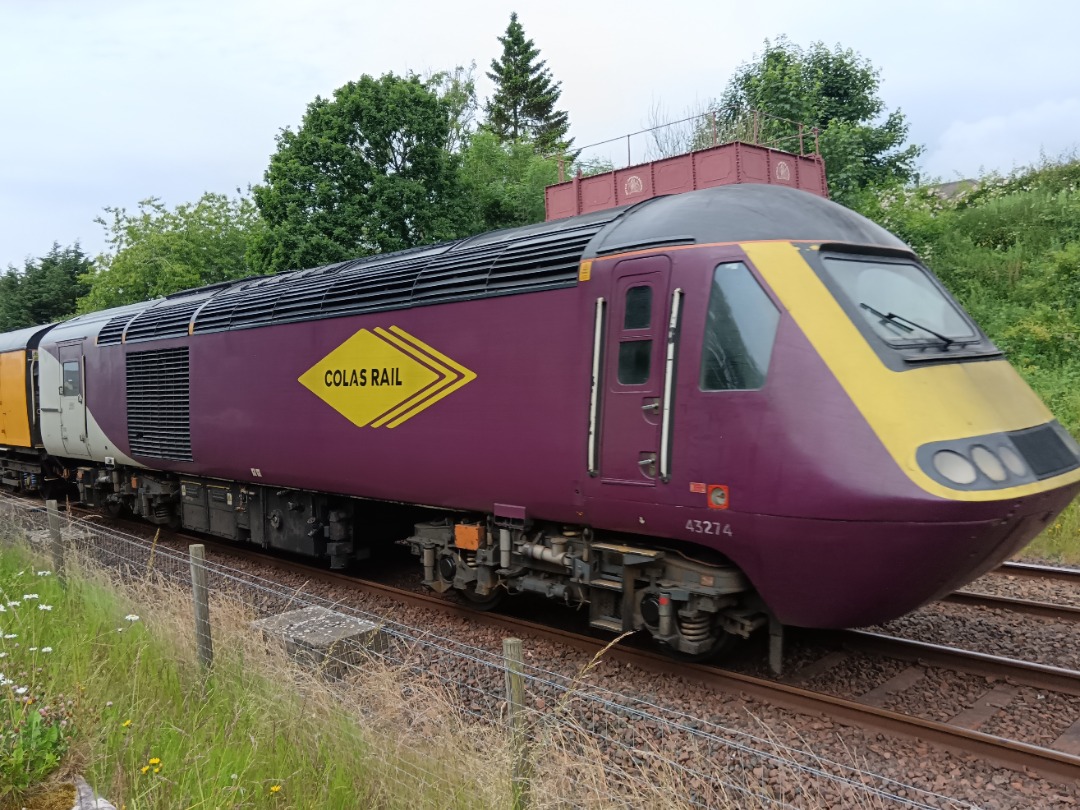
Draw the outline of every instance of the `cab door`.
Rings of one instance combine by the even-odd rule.
[[[82,342],[72,344],[60,345],[58,349],[61,366],[60,405],[60,418],[61,436],[66,453],[72,457],[90,458],[85,397],[85,365],[83,357]]]
[[[621,261],[613,270],[612,293],[603,336],[605,362],[602,373],[598,474],[603,484],[625,487],[655,487],[659,464],[668,288],[671,268],[668,256],[652,256]]]

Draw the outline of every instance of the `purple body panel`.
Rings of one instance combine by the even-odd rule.
[[[498,505],[523,508],[530,518],[707,545],[725,554],[743,569],[782,622],[806,626],[852,626],[893,618],[936,597],[1022,546],[1042,528],[1042,517],[1068,504],[1077,487],[1016,501],[1004,522],[1001,502],[948,501],[923,492],[899,469],[805,336],[786,314],[782,314],[766,385],[759,391],[700,392],[701,339],[713,269],[720,261],[748,261],[737,245],[671,250],[664,256],[596,260],[591,280],[566,289],[112,347],[87,347],[87,402],[104,431],[126,453],[125,352],[190,345],[192,464],[138,458],[151,467],[189,474],[489,513]],[[357,427],[297,381],[300,376],[359,330],[398,326],[474,372],[477,378],[396,428]],[[660,450],[660,421],[649,405],[663,395],[664,351],[672,291],[684,294],[673,399],[670,482],[649,475],[648,456]],[[594,318],[597,297],[606,299],[605,358],[600,402],[599,475],[588,474],[588,430]],[[636,386],[620,384],[615,368],[620,342],[651,339],[649,381]],[[621,303],[634,283],[650,287],[653,307],[648,328],[627,330]],[[725,484],[731,496],[727,509],[709,509],[704,489]]]

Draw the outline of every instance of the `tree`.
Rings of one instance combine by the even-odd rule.
[[[463,188],[470,202],[469,208],[475,215],[471,230],[480,231],[530,224],[543,221],[545,217],[544,188],[558,181],[558,169],[556,160],[540,156],[530,144],[517,140],[502,142],[492,131],[482,130],[473,135],[463,154],[461,173]]]
[[[90,290],[78,303],[80,313],[157,298],[184,289],[247,276],[253,272],[249,259],[249,244],[261,228],[252,199],[241,195],[234,200],[223,194],[207,193],[195,203],[181,204],[171,211],[156,197],[140,201],[137,214],[129,214],[124,208],[105,208],[112,220],[97,219],[105,230],[109,251],[98,257],[92,270],[81,277]]]
[[[465,148],[476,128],[476,116],[478,105],[475,76],[476,65],[473,61],[468,68],[459,65],[452,69],[432,73],[425,79],[425,85],[449,105],[450,125],[446,148],[451,154],[458,154]]]
[[[486,103],[487,125],[502,141],[524,139],[530,140],[539,153],[548,154],[567,151],[573,139],[565,140],[568,129],[568,113],[554,109],[561,94],[561,83],[553,82],[545,61],[536,62],[539,52],[532,39],[526,39],[516,12],[511,15],[505,35],[498,38],[503,47],[502,56],[491,63],[491,71],[486,74],[495,84],[495,95]]]
[[[308,107],[298,132],[284,129],[277,138],[278,147],[265,174],[265,185],[254,187],[254,198],[266,227],[255,244],[256,262],[264,273],[318,265],[435,242],[460,235],[463,212],[455,158],[450,152],[451,104],[431,90],[418,76],[400,77],[388,73],[377,80],[367,75],[336,90],[332,100],[317,97]]]
[[[49,323],[65,318],[75,312],[77,298],[87,291],[80,279],[93,265],[77,242],[73,246],[62,248],[56,242],[46,255],[38,259],[27,259],[22,270],[9,266],[7,271],[0,279],[0,332]]]
[[[760,131],[763,138],[779,141],[782,148],[793,148],[800,123],[820,129],[820,145],[833,198],[842,202],[855,196],[861,188],[907,182],[916,178],[916,161],[924,147],[905,144],[909,125],[899,109],[885,115],[885,106],[879,95],[880,77],[869,61],[852,50],[837,47],[831,51],[818,41],[804,50],[782,37],[775,42],[766,41],[764,54],[756,61],[742,65],[729,82],[718,110],[726,117],[745,117],[748,111],[757,110],[776,118],[765,118]]]

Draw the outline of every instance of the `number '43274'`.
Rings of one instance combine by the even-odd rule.
[[[733,532],[730,525],[718,522],[689,519],[686,524],[686,529],[692,533],[710,535],[722,535],[733,536]]]

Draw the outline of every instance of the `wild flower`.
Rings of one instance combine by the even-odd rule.
[[[41,571],[37,571],[36,574],[39,577],[43,577],[51,575],[51,571],[45,570]]]
[[[129,614],[124,618],[129,622],[134,622],[139,621],[140,617],[135,614]]]
[[[14,690],[17,695],[24,695],[28,690],[28,688],[24,686],[20,686]]]
[[[149,771],[150,767],[149,765],[145,765],[140,768],[141,773],[145,774]]]
[[[34,600],[39,599],[39,595],[36,593],[31,593],[29,594],[24,594],[22,598],[24,601],[29,600]]]
[[[148,759],[148,763],[153,766],[160,765],[161,761],[160,758],[155,757]]]
[[[270,793],[275,794],[281,791],[281,785],[277,784],[270,786]]]
[[[7,602],[7,607],[19,607],[21,604],[21,602],[16,600],[12,600]]]
[[[131,719],[127,719],[122,723],[122,727],[127,728],[128,728],[132,725],[132,721]]]
[[[54,649],[50,646],[44,646],[46,647],[42,647],[40,651],[43,653],[51,653]]]
[[[17,638],[17,634],[13,633],[8,633],[3,636],[4,639],[12,639]]]
[[[50,611],[53,609],[51,605],[43,604],[39,604],[37,608],[41,611]]]

